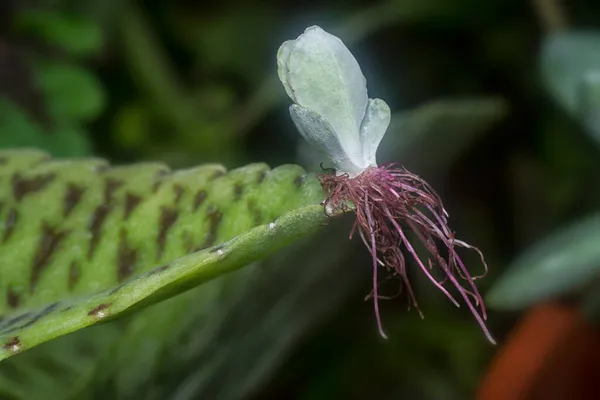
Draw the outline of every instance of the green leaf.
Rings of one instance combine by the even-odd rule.
[[[586,283],[591,281],[600,271],[600,215],[595,215],[557,232],[536,244],[522,254],[499,279],[487,294],[488,305],[495,308],[516,310],[525,308],[537,302],[555,297],[582,288]]]
[[[541,54],[541,67],[542,77],[548,91],[559,104],[574,118],[578,120],[589,134],[600,143],[600,119],[597,114],[600,107],[600,33],[594,32],[575,32],[558,32],[548,35],[545,39]]]
[[[14,27],[17,32],[32,34],[39,36],[46,42],[61,48],[77,56],[88,56],[100,50],[102,43],[102,33],[99,25],[92,21],[88,20],[76,15],[67,15],[63,13],[49,11],[35,10],[27,10],[19,13],[14,23]]]
[[[56,122],[88,121],[97,117],[104,107],[105,97],[102,85],[94,75],[86,69],[78,66],[64,63],[38,60],[34,65],[36,79],[45,97],[47,110]]]
[[[171,173],[165,165],[150,163],[111,168],[101,159],[51,160],[43,153],[36,151],[7,151],[0,153],[0,192],[4,225],[0,231],[0,255],[3,261],[0,267],[0,307],[0,360],[43,342],[99,322],[103,322],[175,295],[216,277],[263,258],[297,239],[313,232],[327,220],[319,203],[323,196],[319,182],[299,167],[289,165],[270,170],[263,164],[253,164],[228,172],[218,165],[207,165]]]

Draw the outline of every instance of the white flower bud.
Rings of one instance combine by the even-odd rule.
[[[340,39],[326,32],[317,26],[307,28],[297,39],[284,42],[278,52],[278,75],[289,97],[296,103],[290,107],[291,117],[299,131],[306,141],[329,156],[340,173],[347,173],[351,176],[356,176],[370,166],[376,166],[376,151],[390,121],[390,109],[384,101],[379,99],[368,99],[365,79],[356,60]]]

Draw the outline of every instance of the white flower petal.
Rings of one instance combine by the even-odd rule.
[[[389,125],[391,117],[391,112],[389,107],[382,99],[369,99],[367,111],[360,130],[360,140],[362,145],[364,162],[367,166],[376,165],[376,151]]]
[[[277,54],[278,74],[279,78],[283,85],[288,96],[296,103],[296,100],[291,87],[288,80],[289,76],[288,66],[291,52],[295,43],[295,40],[288,40],[283,43],[280,47]]]
[[[339,171],[348,173],[352,176],[359,174],[364,168],[353,163],[349,158],[339,141],[338,137],[331,124],[318,114],[310,109],[295,104],[290,106],[289,110],[292,119],[302,137],[312,146],[328,155]]]
[[[310,27],[291,44],[287,44],[281,51],[281,58],[283,63],[288,55],[287,70],[282,67],[282,72],[287,72],[287,80],[281,80],[291,88],[291,97],[296,103],[317,113],[329,122],[338,136],[340,143],[353,163],[361,164],[363,157],[359,137],[360,126],[364,117],[368,99],[365,79],[356,60],[340,39],[326,32],[318,27]]]

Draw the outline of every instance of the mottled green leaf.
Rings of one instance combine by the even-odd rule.
[[[557,232],[529,248],[515,261],[499,279],[488,293],[487,299],[489,306],[501,309],[523,309],[537,302],[558,296],[581,288],[600,273],[600,215],[591,216],[580,222]]]
[[[357,285],[368,285],[370,274],[369,256],[362,246],[348,240],[352,219],[340,220],[314,237],[299,241],[264,260],[213,280],[186,292],[110,324],[101,324],[51,341],[0,364],[0,394],[16,399],[39,398],[41,392],[47,400],[110,398],[142,398],[152,400],[191,398],[206,398],[225,400],[248,398],[277,370],[294,346],[327,317],[334,313]],[[386,155],[398,160],[408,160],[413,164],[423,159],[419,166],[433,161],[421,156],[431,151],[431,143],[442,142],[450,138],[455,151],[465,148],[494,121],[498,119],[496,112],[503,109],[502,99],[464,99],[453,107],[450,101],[432,103],[430,112],[428,105],[416,109],[432,116],[434,123],[425,122],[420,134],[433,140],[408,140],[406,144],[400,140],[400,135],[410,136],[410,132],[400,130],[389,133],[399,138],[390,142],[395,148]],[[440,162],[433,163],[433,172],[427,178],[438,179],[454,157],[442,157]],[[416,315],[409,313],[405,317],[412,320]],[[390,323],[391,314],[386,314],[386,323]],[[375,335],[375,327],[366,327]],[[48,370],[47,365],[61,365]],[[423,283],[424,291],[431,285]],[[470,325],[476,335],[481,333]],[[483,131],[475,133],[477,125]]]
[[[112,168],[101,159],[51,160],[43,153],[36,151],[9,151],[0,153],[0,198],[1,202],[0,253],[0,316],[0,360],[43,342],[172,296],[228,272],[260,259],[300,237],[308,235],[328,220],[319,204],[323,195],[318,181],[297,166],[283,166],[270,170],[265,164],[253,164],[228,172],[218,165],[207,165],[172,173],[164,164],[151,163]]]

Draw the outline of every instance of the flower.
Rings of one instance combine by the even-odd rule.
[[[292,119],[300,133],[308,143],[329,156],[340,174],[347,174],[351,177],[357,176],[371,166],[376,166],[376,152],[390,122],[390,108],[382,99],[368,99],[366,81],[356,60],[340,39],[317,26],[308,27],[297,39],[284,42],[279,49],[277,57],[279,77],[288,95],[295,102],[289,107]]]

